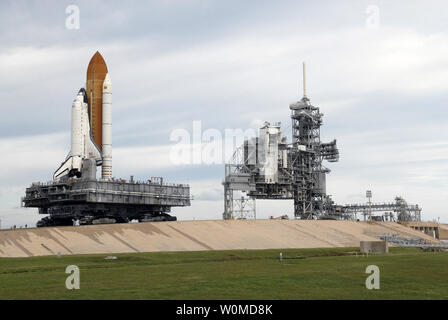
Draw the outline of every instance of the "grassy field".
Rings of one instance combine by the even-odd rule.
[[[0,258],[0,299],[448,299],[448,253],[426,253],[417,249],[392,248],[391,253],[384,255],[354,256],[355,248],[334,248],[328,249],[241,250],[231,251],[175,252],[124,254],[113,254],[119,259],[105,260],[106,254],[94,255],[63,256],[59,258],[54,256],[29,258]],[[381,286],[380,290],[366,290],[366,267],[372,264],[380,268]],[[80,270],[80,290],[66,290],[65,285],[67,265],[77,265]],[[284,261],[279,261],[279,252],[283,253]]]

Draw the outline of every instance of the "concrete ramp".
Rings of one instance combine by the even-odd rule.
[[[217,220],[208,221],[150,222],[146,223],[37,228],[0,231],[0,257],[20,257],[50,255],[54,255],[59,252],[64,255],[71,254],[115,253],[134,252],[222,250],[247,249],[306,248],[331,247],[358,247],[361,241],[367,241],[378,240],[379,236],[386,233],[399,235],[406,238],[419,237],[431,242],[437,243],[438,241],[420,232],[399,224],[390,222],[370,222],[315,220]]]
[[[446,224],[441,224],[440,227],[440,239],[443,240],[448,240],[448,225]]]

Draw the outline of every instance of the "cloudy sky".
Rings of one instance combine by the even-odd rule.
[[[113,83],[113,136],[114,176],[125,178],[132,174],[141,181],[152,176],[163,176],[166,181],[190,184],[195,199],[190,208],[176,208],[172,211],[180,220],[221,218],[223,210],[223,164],[174,164],[169,157],[175,143],[169,138],[174,129],[192,130],[194,120],[201,121],[202,130],[215,129],[224,134],[224,129],[253,128],[263,121],[281,121],[285,135],[290,136],[289,104],[300,98],[301,85],[299,66],[304,59],[307,64],[307,90],[312,102],[324,112],[324,125],[321,130],[323,142],[336,138],[340,151],[340,162],[328,165],[332,171],[327,178],[327,192],[340,204],[365,201],[365,190],[372,189],[374,202],[392,201],[397,194],[422,207],[424,219],[448,222],[447,200],[448,196],[448,26],[446,1],[213,1],[209,0],[125,1],[1,1],[0,6],[0,149],[0,218],[3,226],[33,224],[40,218],[36,210],[20,208],[20,198],[32,181],[48,181],[69,150],[71,103],[80,87],[84,86],[87,66],[92,55],[99,50],[106,60]],[[291,201],[257,201],[257,214],[260,218],[294,212]],[[80,9],[79,29],[67,28],[67,7],[73,4]]]

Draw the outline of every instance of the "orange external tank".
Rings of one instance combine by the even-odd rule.
[[[108,71],[106,64],[101,54],[97,51],[90,60],[87,71],[86,89],[88,102],[90,126],[91,126],[91,130],[94,141],[100,150],[102,152],[102,122],[103,90],[102,86]]]

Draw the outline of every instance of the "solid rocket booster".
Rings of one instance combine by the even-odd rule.
[[[102,155],[103,159],[102,166],[102,180],[110,180],[112,177],[112,85],[111,80],[109,74],[106,74],[105,79],[103,83],[102,90]]]

